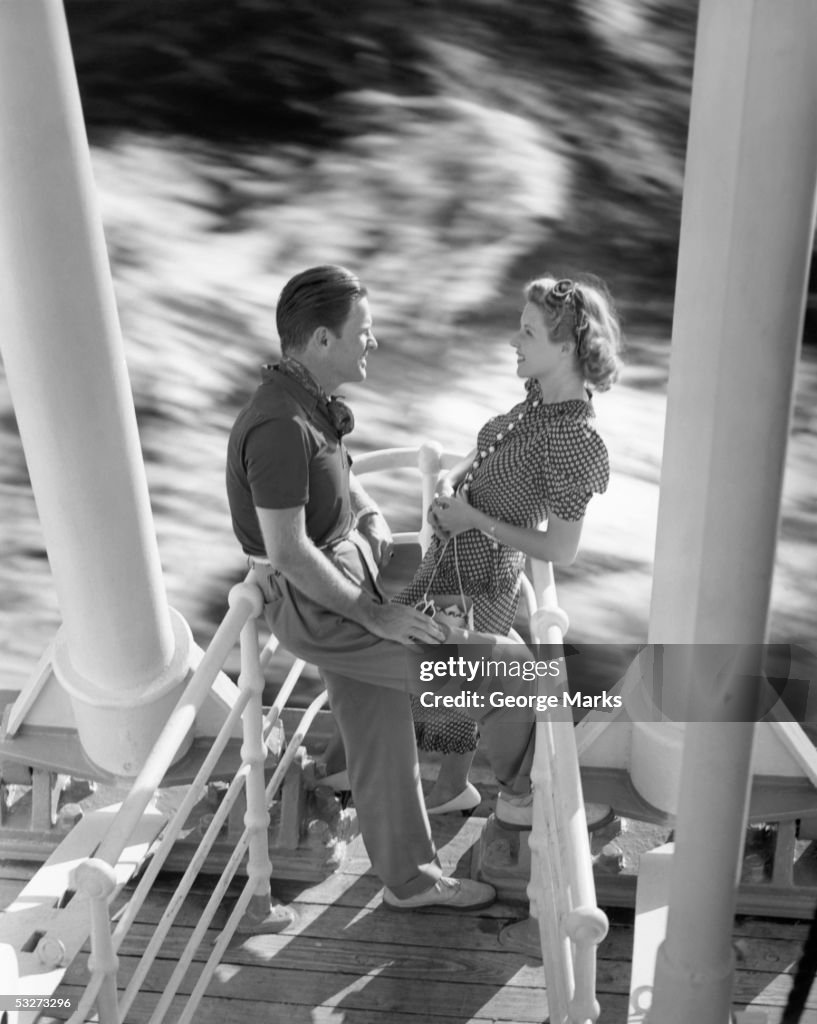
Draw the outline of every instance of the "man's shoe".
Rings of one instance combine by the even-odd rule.
[[[330,774],[327,773],[326,765],[319,761],[314,761],[305,768],[304,775],[306,788],[312,790],[321,787],[329,788],[338,793],[351,791],[348,773],[346,769]]]
[[[430,888],[414,896],[399,899],[387,887],[384,891],[383,903],[388,909],[396,911],[409,911],[440,907],[457,910],[478,910],[489,906],[496,900],[496,892],[493,886],[468,879],[451,878],[443,876]]]
[[[529,830],[532,826],[532,793],[520,795],[512,795],[501,792],[497,799],[495,813],[496,821],[501,827],[512,830]]]

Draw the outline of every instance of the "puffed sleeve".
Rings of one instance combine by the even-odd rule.
[[[549,512],[562,519],[569,521],[578,521],[583,517],[590,499],[594,493],[602,493],[606,490],[609,479],[609,459],[606,447],[598,433],[587,423],[567,421],[551,434],[546,469],[547,478],[545,482]]]

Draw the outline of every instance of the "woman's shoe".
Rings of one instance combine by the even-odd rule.
[[[588,830],[591,833],[605,828],[615,820],[615,813],[609,805],[593,803],[585,803],[584,807]]]
[[[441,814],[458,811],[464,816],[469,816],[482,801],[481,795],[475,786],[469,782],[461,793],[449,800],[436,806],[426,808],[428,815]]]
[[[345,768],[344,770],[328,775],[319,781],[319,785],[328,787],[332,789],[336,792],[346,792],[351,790],[348,772]]]
[[[521,831],[530,830],[532,826],[532,793],[520,794],[500,792],[498,795],[495,810],[495,817],[497,824],[506,829],[514,831]]]
[[[495,814],[498,825],[511,830],[529,830],[532,826],[532,794],[517,795],[500,792],[497,801]],[[592,833],[608,826],[615,820],[615,813],[609,805],[586,803],[584,807],[588,831]]]

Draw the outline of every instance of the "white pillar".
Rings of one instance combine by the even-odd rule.
[[[763,644],[765,635],[808,261],[814,226],[817,158],[817,2],[809,0],[701,0],[687,159],[650,631],[650,642],[666,644]],[[687,726],[667,937],[658,959],[654,1003],[648,1019],[663,1024],[723,1024],[728,1020],[732,969],[730,937],[749,777],[753,726],[700,722]],[[665,707],[683,719],[688,700],[701,698],[692,684],[709,685],[697,659],[706,649],[700,646],[691,652],[692,668],[688,680],[677,674]],[[744,682],[731,691],[734,698],[752,699],[754,685]]]
[[[173,703],[188,666],[189,629],[167,605],[134,411],[65,18],[60,0],[0,0],[0,343],[63,620],[53,659],[54,673],[70,697],[80,738],[91,759],[107,770],[132,775]]]
[[[653,1001],[647,1019],[650,1024],[726,1024],[730,1017],[735,962],[732,937],[743,837],[746,827],[754,722],[759,687],[760,647],[756,645],[743,651],[736,645],[698,645],[691,649],[690,668],[692,673],[681,782],[670,884],[666,939],[659,948],[655,968]]]
[[[649,637],[650,643],[764,642],[786,451],[810,250],[814,231],[817,140],[815,20],[817,8],[812,0],[701,0],[685,180]],[[638,723],[634,728],[632,766],[633,783],[667,810],[674,811],[680,773],[679,730],[671,724]],[[683,720],[686,695],[675,651],[666,648],[662,707],[674,721]],[[667,746],[661,792],[655,794],[652,749]]]
[[[650,625],[650,642],[764,642],[795,374],[801,334],[809,255],[813,239],[817,174],[817,4],[809,0],[701,0],[687,155]]]

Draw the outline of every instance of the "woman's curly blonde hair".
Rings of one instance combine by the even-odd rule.
[[[607,286],[598,278],[585,274],[579,280],[560,279],[547,275],[529,282],[524,291],[525,299],[540,308],[552,341],[561,344],[569,343],[575,350],[584,381],[592,390],[605,391],[617,380],[622,364],[619,354],[622,346],[622,334],[619,319]]]

